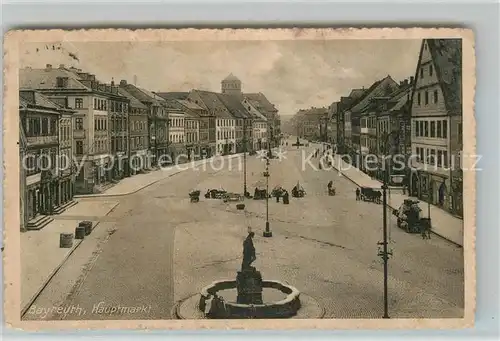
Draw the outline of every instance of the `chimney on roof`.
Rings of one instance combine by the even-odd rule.
[[[52,70],[52,65],[50,64],[46,64],[46,66],[45,70],[48,71]]]
[[[120,82],[120,86],[126,86],[127,85],[127,81],[125,80],[121,80]]]
[[[412,75],[410,78],[410,84],[413,84],[414,82],[414,78]]]
[[[114,86],[115,85],[114,80],[114,78],[112,78],[111,82],[111,86]]]
[[[60,64],[59,67],[59,69],[65,69],[65,65],[64,64]]]
[[[404,82],[404,86],[407,86],[409,84],[409,80],[407,79],[405,79]]]

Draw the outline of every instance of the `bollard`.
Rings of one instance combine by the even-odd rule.
[[[85,232],[85,236],[87,236],[91,234],[92,230],[92,222],[90,221],[82,221],[79,223],[79,227],[84,227]]]
[[[60,236],[60,248],[71,248],[73,245],[73,234],[71,233],[61,233]]]
[[[84,239],[85,235],[85,227],[83,226],[77,226],[75,230],[75,239]]]

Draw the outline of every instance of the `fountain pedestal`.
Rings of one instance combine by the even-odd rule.
[[[241,270],[243,271],[238,271],[236,280],[237,288],[237,304],[263,304],[262,293],[263,289],[262,278],[261,273],[254,268],[256,267],[249,267],[247,268]]]

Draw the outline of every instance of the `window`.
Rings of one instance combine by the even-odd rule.
[[[429,126],[429,122],[427,121],[425,121],[424,124],[424,135],[425,137],[429,137],[429,129],[428,131]]]
[[[420,78],[423,78],[424,76],[424,72],[423,67],[421,67],[420,72]]]
[[[447,121],[445,120],[441,121],[444,123],[442,123],[443,127],[443,136],[441,137],[446,138],[447,138]]]
[[[458,123],[458,128],[457,126],[458,133],[458,137],[459,143],[463,143],[463,138],[462,123]]]
[[[433,74],[433,67],[431,64],[429,67],[429,75],[432,76]]]
[[[434,103],[438,103],[438,91],[436,90],[434,90]]]
[[[83,107],[83,99],[81,98],[75,98],[75,108],[78,109],[82,109]]]
[[[441,137],[442,131],[442,121],[437,121],[437,132],[436,137],[441,138],[442,136]]]
[[[425,105],[428,105],[429,103],[429,95],[428,91],[425,91]]]
[[[48,118],[42,118],[42,129],[41,134],[44,136],[48,134],[48,127],[49,129],[48,125],[49,123]]]
[[[94,98],[94,107],[93,105],[94,109],[97,109],[98,105],[97,104],[97,100],[98,99]]]
[[[76,141],[76,149],[75,151],[77,155],[83,155],[83,141]]]
[[[436,127],[434,126],[436,126],[436,122],[435,121],[431,121],[430,126],[430,137],[436,137],[435,132]]]
[[[443,165],[444,167],[448,167],[448,155],[447,151],[443,151]]]
[[[99,122],[97,118],[96,118],[94,122],[94,129],[95,131],[99,130]]]
[[[417,101],[419,107],[421,104],[421,95],[419,92],[417,95]]]
[[[440,167],[442,166],[443,162],[443,151],[439,150],[437,152],[437,166]]]
[[[83,118],[75,118],[75,130],[83,130]]]
[[[429,162],[431,165],[435,165],[436,163],[436,151],[435,149],[431,149],[430,151],[430,155]]]

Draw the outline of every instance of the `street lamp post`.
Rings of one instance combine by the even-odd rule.
[[[270,174],[269,173],[270,157],[266,158],[266,172],[265,170],[264,175],[266,178],[266,220],[265,231],[263,232],[263,236],[266,237],[272,237],[272,231],[270,230],[269,215],[269,178]]]
[[[382,259],[384,263],[384,277],[383,281],[384,291],[384,313],[383,318],[389,318],[388,309],[388,258],[392,255],[392,251],[388,251],[387,225],[387,200],[388,178],[388,170],[384,170],[384,179],[382,187],[383,193],[383,241],[378,243],[378,245],[382,245],[383,249],[377,253]],[[391,132],[386,136],[385,143],[385,150],[387,154],[389,138],[398,132]],[[384,160],[384,166],[386,165],[385,162],[387,160]]]
[[[243,122],[243,131],[244,137],[243,135],[244,149],[244,154],[243,152],[244,159],[243,157],[244,165],[244,175],[243,192],[243,196],[246,197],[247,197],[247,167],[246,163],[247,151],[247,130],[246,119],[244,119]]]

